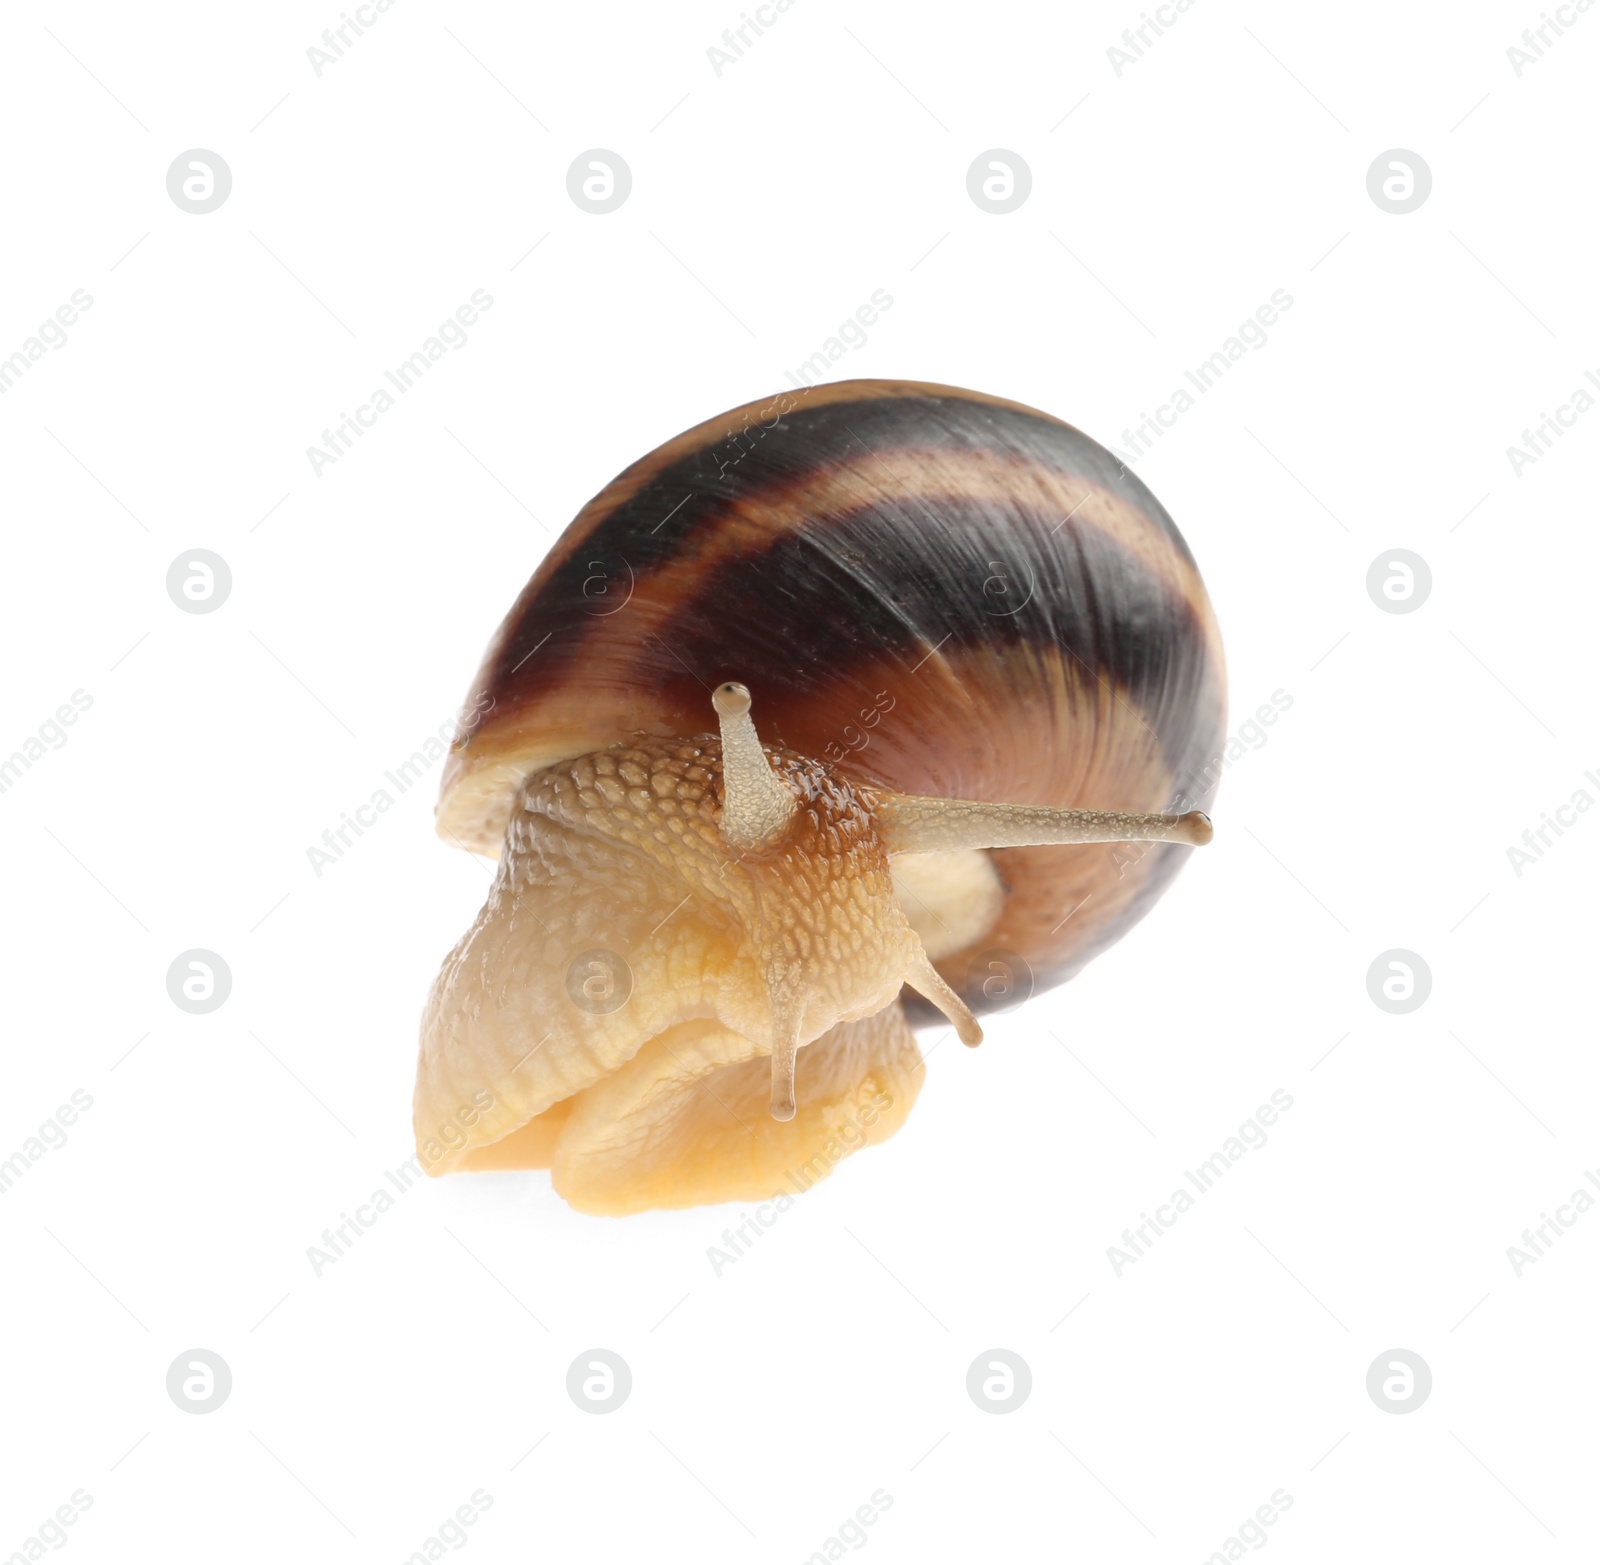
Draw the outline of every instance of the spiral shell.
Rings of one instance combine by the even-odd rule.
[[[1218,628],[1195,562],[1173,522],[1143,483],[1106,450],[1057,418],[1000,398],[928,383],[855,381],[793,391],[703,422],[629,467],[585,506],[536,571],[492,641],[466,706],[474,721],[457,736],[443,779],[437,827],[450,841],[497,854],[522,781],[532,771],[639,736],[686,739],[709,731],[710,691],[733,679],[756,691],[764,743],[826,762],[857,784],[904,794],[1134,812],[1208,807],[1225,718],[1225,676]],[[1153,904],[1189,851],[1168,842],[1003,848],[943,868],[960,895],[924,899],[915,865],[895,877],[908,917],[945,980],[979,1013],[1059,983],[1124,934]]]

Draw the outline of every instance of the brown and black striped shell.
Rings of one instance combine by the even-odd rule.
[[[1221,641],[1199,571],[1175,524],[1144,484],[1102,447],[1059,419],[1001,398],[934,384],[861,380],[787,392],[704,422],[633,464],[586,505],[539,566],[489,646],[442,780],[440,834],[485,853],[497,853],[518,782],[530,771],[643,733],[682,738],[716,731],[710,691],[726,680],[749,686],[762,742],[826,761],[854,781],[902,793],[1132,812],[1207,808],[1226,715]],[[935,962],[944,977],[978,1013],[1017,998],[985,991],[989,952],[1021,956],[1036,991],[1069,977],[1146,913],[1190,850],[1166,843],[992,849],[1006,898],[997,922],[979,939]]]

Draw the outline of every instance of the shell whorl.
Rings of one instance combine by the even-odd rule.
[[[1149,490],[1102,447],[1052,416],[978,393],[919,383],[854,381],[783,394],[704,422],[632,465],[586,505],[537,570],[491,643],[467,706],[484,719],[456,739],[442,785],[440,832],[482,852],[496,852],[520,781],[530,770],[603,748],[633,734],[687,738],[712,728],[711,691],[733,679],[757,693],[762,742],[825,761],[859,784],[909,794],[1134,812],[1208,807],[1226,708],[1221,643],[1203,584],[1181,535]],[[981,957],[995,951],[1022,958],[1036,990],[1069,976],[1144,915],[1188,851],[1171,845],[1091,845],[993,850],[1005,900],[991,929],[934,964],[974,1011],[993,1009]]]

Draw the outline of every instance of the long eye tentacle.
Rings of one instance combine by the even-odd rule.
[[[884,794],[878,797],[875,816],[880,836],[890,854],[958,849],[1143,841],[1156,841],[1201,846],[1212,841],[1213,825],[1204,812],[1138,814]]]
[[[769,847],[782,836],[798,807],[795,797],[776,776],[762,749],[750,712],[752,696],[744,685],[730,682],[719,686],[712,696],[722,736],[724,801],[721,831],[731,847],[744,851]]]
[[[889,855],[1036,845],[1150,841],[1203,845],[1212,839],[1212,824],[1204,812],[1139,814],[961,800],[887,793],[875,796],[874,826]],[[731,847],[742,852],[771,846],[782,838],[798,808],[795,798],[777,777],[761,746],[751,713],[751,693],[745,685],[731,682],[719,686],[712,696],[722,735],[724,799],[720,832]],[[790,1120],[795,1112],[795,1074],[804,997],[768,973],[774,1026],[771,1068],[771,1115],[776,1120]],[[984,1036],[974,1014],[934,967],[920,941],[915,941],[902,981],[943,1011],[967,1046],[976,1046]]]

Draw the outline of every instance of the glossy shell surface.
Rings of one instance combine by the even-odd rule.
[[[493,639],[464,709],[471,714],[448,759],[437,817],[442,836],[483,853],[497,853],[521,781],[532,770],[640,735],[684,738],[716,731],[710,692],[726,680],[748,685],[762,742],[824,761],[855,782],[903,793],[1123,811],[1208,808],[1225,721],[1225,671],[1216,621],[1194,560],[1172,520],[1141,481],[1097,443],[1054,417],[995,397],[932,384],[860,380],[789,392],[731,411],[669,441],[615,478],[581,511],[538,568]],[[944,978],[980,1013],[1065,979],[1142,917],[1191,849],[1141,843],[993,850],[1004,899],[993,927],[935,961]]]

